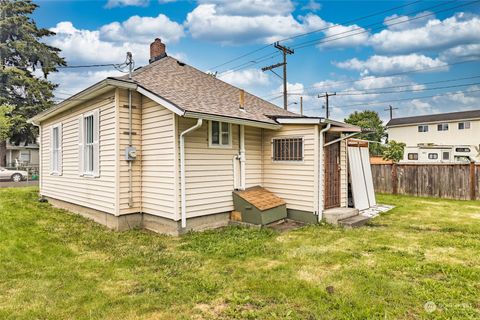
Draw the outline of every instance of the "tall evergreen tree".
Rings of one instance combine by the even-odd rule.
[[[45,37],[53,36],[55,33],[43,28],[38,28],[31,15],[38,6],[29,0],[0,0],[0,105],[8,105],[14,107],[8,115],[11,119],[11,128],[7,138],[15,144],[35,142],[38,132],[34,126],[26,122],[27,119],[48,108],[53,105],[53,91],[56,85],[47,80],[47,74],[57,71],[57,67],[66,65],[64,59],[59,56],[60,50],[46,44],[41,41]],[[5,165],[6,139],[0,139],[0,167]],[[40,70],[43,77],[39,77],[34,74],[36,70]]]

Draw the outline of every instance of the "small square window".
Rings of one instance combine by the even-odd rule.
[[[276,138],[272,140],[273,148],[273,155],[272,159],[275,161],[303,161],[303,138],[299,137],[300,138]]]
[[[210,121],[209,126],[210,135],[209,136],[209,141],[210,147],[231,147],[232,141],[231,142],[232,137],[231,132],[231,125],[230,123],[215,121]]]
[[[442,159],[445,160],[450,160],[450,152],[443,152],[442,155]]]
[[[459,130],[470,129],[470,122],[462,122],[458,123],[458,128]]]

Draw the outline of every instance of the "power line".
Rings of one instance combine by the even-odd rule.
[[[399,72],[387,74],[380,76],[373,76],[362,78],[363,79],[352,80],[336,81],[332,83],[320,86],[313,85],[302,89],[304,90],[313,89],[321,90],[342,84],[354,83],[366,81],[373,79],[379,79],[391,77],[413,73],[430,70],[438,69],[442,69],[446,67],[467,63],[479,61],[479,59],[470,59],[468,60],[464,60],[442,65],[440,66],[436,66],[421,68]],[[289,93],[292,94],[304,94],[304,92],[294,92]],[[269,96],[264,97],[268,99],[271,95],[272,96],[277,94],[281,92],[276,92]]]
[[[422,0],[418,0],[407,4],[395,7],[377,12],[358,18],[353,19],[345,21],[326,27],[295,35],[295,36],[288,37],[278,40],[279,42],[283,42],[301,37],[315,33],[338,27],[338,26],[343,25],[350,24],[359,21],[364,20],[371,17],[410,6],[417,3],[422,2]],[[210,70],[215,69],[220,67],[226,65],[263,50],[274,45],[274,43],[270,43],[257,49],[248,52],[225,62],[212,67],[207,69]]]
[[[372,31],[370,30],[364,30],[364,27],[360,27],[351,30],[345,31],[339,33],[324,37],[320,39],[311,40],[301,43],[296,46],[293,46],[294,49],[299,49],[313,45],[323,43],[340,40],[346,38],[358,35],[364,33]],[[476,0],[468,3],[459,5],[441,10],[436,11],[423,15],[406,19],[395,23],[392,23],[387,26],[381,26],[377,28],[378,30],[388,28],[389,26],[401,24],[406,23],[426,17],[434,15],[438,13],[450,10],[469,5],[479,1],[480,0]],[[235,71],[240,70],[252,65],[255,65],[269,58],[269,56],[273,53],[269,53],[256,59],[262,59],[257,61],[256,60],[248,61],[234,67],[233,66],[233,70],[226,70],[218,73],[221,75],[227,74]],[[427,10],[448,4],[455,1],[451,1],[447,3],[438,4],[434,6],[429,7],[407,14],[414,14],[418,13],[423,12]],[[392,21],[403,17],[399,16],[392,18],[388,19],[368,25],[366,27],[379,24],[383,24],[388,21]],[[348,34],[342,37],[331,39],[336,36],[352,32],[358,30],[363,30],[360,32],[352,34]]]
[[[430,16],[434,15],[437,13],[454,9],[472,4],[479,1],[471,1],[470,3],[462,4],[453,7],[447,8],[433,12],[426,13],[426,14],[410,18],[386,25],[384,23],[400,19],[403,17],[399,16],[383,20],[384,21],[369,24],[363,27],[359,27],[349,30],[338,33],[330,36],[317,39],[310,40],[300,43],[293,48],[299,49],[313,45],[323,43],[334,41],[357,35],[364,33],[367,33],[373,30],[382,29],[387,28],[391,26],[413,21]],[[416,11],[408,14],[416,14],[441,6],[455,2],[456,1],[451,1],[439,4]],[[326,40],[324,40],[336,36],[348,33],[347,35],[342,37]],[[368,30],[364,29],[373,26],[380,24],[382,25],[378,27]],[[358,30],[362,31],[354,34],[348,34],[349,33]]]
[[[413,97],[398,99],[393,100],[373,101],[375,102],[361,103],[348,105],[338,106],[335,107],[339,108],[347,108],[360,106],[373,105],[381,105],[385,103],[404,101],[413,100],[417,100],[431,98],[441,96],[445,96],[462,93],[467,93],[480,92],[480,88],[475,90],[468,90],[462,91],[448,92],[446,93],[427,96]]]

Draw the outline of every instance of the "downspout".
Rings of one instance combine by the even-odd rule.
[[[240,188],[241,190],[245,190],[246,184],[246,165],[245,144],[245,130],[244,125],[240,125],[240,152],[239,156],[240,164]]]
[[[181,178],[180,176],[181,190],[181,227],[186,229],[186,189],[185,166],[185,135],[201,127],[203,123],[203,119],[198,119],[195,125],[187,129],[180,134],[180,170]]]
[[[331,125],[332,124],[328,123],[325,128],[320,131],[319,160],[319,179],[318,183],[319,183],[318,212],[318,219],[319,223],[323,218],[324,200],[324,188],[325,190],[324,181],[324,133],[328,131],[330,129]]]
[[[132,126],[133,128],[132,119],[132,93],[130,89],[128,89],[128,101],[129,123],[128,131],[129,141],[129,147],[131,148],[133,143],[132,140]],[[129,180],[128,189],[129,198],[128,199],[128,205],[130,208],[133,207],[133,190],[132,183],[133,179],[132,166],[132,160],[129,160],[128,163]]]

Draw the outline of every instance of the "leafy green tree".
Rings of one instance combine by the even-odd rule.
[[[6,138],[15,144],[35,142],[38,133],[33,125],[26,123],[27,119],[48,108],[53,105],[53,91],[56,85],[47,80],[47,75],[51,72],[57,71],[58,66],[66,65],[64,60],[59,55],[60,50],[40,41],[44,38],[56,34],[46,29],[38,28],[31,15],[38,6],[28,0],[0,0],[0,105],[9,105],[14,107],[7,115],[11,118],[11,127],[8,136],[0,139],[0,165],[5,165],[6,143]],[[35,70],[40,70],[43,77],[35,76]]]
[[[377,112],[368,110],[364,111],[360,112],[355,111],[354,113],[350,114],[348,118],[344,119],[345,122],[354,125],[361,127],[364,130],[368,130],[368,132],[362,133],[357,136],[358,138],[373,141],[379,142],[379,143],[370,143],[369,146],[370,154],[375,155],[382,155],[384,147],[381,143],[386,136],[385,128],[382,121],[379,116]]]
[[[392,140],[388,142],[387,146],[383,152],[383,159],[386,160],[390,160],[396,163],[403,159],[404,153],[404,151],[406,144],[401,142],[397,142],[394,140]]]

